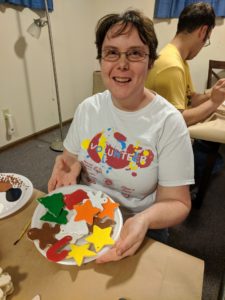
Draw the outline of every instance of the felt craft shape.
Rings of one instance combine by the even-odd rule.
[[[60,232],[60,226],[59,224],[55,224],[55,226],[51,227],[52,226],[48,223],[43,223],[42,227],[40,228],[31,228],[27,233],[28,238],[32,240],[39,240],[39,246],[42,250],[46,248],[49,245],[51,245],[58,241],[55,237],[56,234]]]
[[[64,202],[66,206],[69,210],[72,210],[74,206],[75,205],[83,201],[84,200],[89,198],[86,192],[81,189],[79,189],[73,192],[74,193],[64,195]]]
[[[90,250],[89,249],[90,244],[78,245],[76,245],[70,244],[71,250],[68,255],[67,258],[73,258],[76,262],[79,267],[83,262],[83,259],[86,257],[92,257],[96,255],[96,253]]]
[[[63,207],[65,206],[64,201],[63,202],[64,197],[62,193],[58,193],[48,196],[37,199],[39,203],[40,203],[45,207],[47,208],[48,212],[49,213],[53,215],[56,219],[60,214],[61,212]]]
[[[119,204],[111,201],[110,200],[109,198],[107,202],[103,204],[103,211],[98,214],[98,217],[102,219],[103,218],[107,217],[113,220],[114,220],[114,212],[117,207],[119,207]]]
[[[106,202],[106,197],[104,196],[103,195],[101,191],[99,191],[95,194],[91,193],[93,192],[88,192],[88,195],[93,207],[96,207],[99,208],[102,212],[103,208],[102,204]]]
[[[88,200],[86,201],[80,205],[75,205],[74,208],[75,209],[77,213],[74,220],[76,221],[80,221],[84,220],[85,221],[90,225],[93,223],[93,219],[96,214],[101,210],[99,208],[93,207],[90,200]]]
[[[93,233],[84,239],[89,242],[93,244],[96,251],[97,252],[99,252],[104,246],[108,245],[112,245],[116,242],[111,238],[111,235],[112,227],[109,227],[102,229],[96,225],[94,225],[93,228]]]
[[[89,232],[93,232],[93,226],[96,225],[101,228],[103,229],[109,227],[113,226],[117,223],[113,220],[109,219],[102,219],[104,220],[97,218],[99,217],[95,217],[94,219],[94,223],[91,225],[88,224],[88,226]]]
[[[48,212],[39,219],[43,221],[54,222],[60,224],[66,224],[68,221],[66,217],[68,213],[68,211],[64,210],[63,209],[58,217],[54,217],[53,215]]]
[[[64,249],[63,251],[62,248],[66,246],[72,239],[72,237],[68,235],[62,238],[62,239],[58,241],[49,248],[46,253],[47,258],[52,261],[57,262],[62,260],[66,258],[69,252],[69,250]]]
[[[76,243],[77,240],[86,235],[89,233],[88,225],[87,224],[85,221],[79,221],[75,222],[73,218],[74,217],[71,217],[67,224],[63,225],[60,226],[60,232],[55,236],[59,239],[68,234],[68,235],[72,236],[72,240],[71,243]]]

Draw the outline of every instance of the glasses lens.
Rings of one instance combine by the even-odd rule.
[[[107,61],[117,61],[119,59],[120,55],[120,54],[117,50],[111,49],[105,49],[107,50],[103,50],[102,53],[102,58]]]
[[[126,57],[129,61],[134,62],[140,61],[146,59],[144,58],[150,54],[147,54],[143,51],[142,50],[134,49],[129,50],[126,52],[119,52],[118,50],[112,49],[106,49],[102,51],[102,58],[107,61],[112,61],[110,62],[118,61],[121,55],[121,54],[125,54]]]
[[[133,49],[126,52],[127,56],[127,57],[129,61],[133,61],[134,62],[144,60],[147,54],[143,51],[141,50],[137,50]]]

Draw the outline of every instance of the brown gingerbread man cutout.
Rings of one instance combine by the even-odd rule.
[[[34,240],[38,239],[39,241],[39,246],[43,251],[48,245],[52,245],[58,241],[55,237],[55,233],[56,234],[60,232],[60,226],[61,225],[57,224],[53,227],[51,227],[49,223],[44,223],[42,226],[42,228],[31,228],[27,233],[28,238],[32,240]]]

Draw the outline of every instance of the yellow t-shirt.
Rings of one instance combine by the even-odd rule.
[[[175,46],[171,44],[167,44],[159,53],[159,58],[155,62],[152,68],[149,72],[147,80],[145,86],[150,89],[155,91],[166,99],[178,109],[182,110],[187,108],[188,104],[189,105],[191,94],[194,91],[189,68],[187,62],[183,60],[179,52]]]

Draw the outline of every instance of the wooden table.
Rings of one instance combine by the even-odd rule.
[[[0,266],[11,275],[15,290],[13,294],[6,299],[30,300],[37,294],[41,295],[41,300],[75,300],[87,300],[91,299],[96,300],[116,300],[123,298],[130,300],[196,300],[201,300],[204,266],[204,262],[199,259],[158,242],[151,240],[146,240],[138,253],[132,257],[127,258],[120,261],[99,265],[94,262],[82,265],[81,267],[73,266],[68,266],[50,262],[38,252],[33,243],[28,239],[26,235],[21,239],[17,245],[13,245],[25,224],[31,217],[37,205],[36,198],[44,194],[35,189],[32,198],[20,211],[0,221]]]
[[[191,138],[198,139],[200,139],[208,141],[220,143],[224,143],[225,145],[225,105],[220,105],[216,112],[214,113],[208,118],[203,122],[200,122],[194,125],[188,127],[188,128]]]

